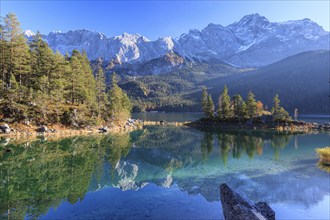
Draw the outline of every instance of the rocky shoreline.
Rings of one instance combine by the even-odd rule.
[[[240,129],[245,130],[265,130],[285,132],[330,132],[330,123],[321,123],[323,124],[300,121],[275,122],[274,121],[261,118],[258,118],[254,120],[240,121],[222,121],[211,119],[202,118],[198,120],[190,123],[184,124],[187,126],[199,129],[215,129],[232,130],[236,130]]]
[[[45,136],[70,136],[87,134],[108,133],[113,133],[128,132],[137,129],[143,125],[143,121],[139,120],[132,119],[128,119],[126,122],[119,125],[115,125],[113,124],[109,126],[90,126],[83,128],[76,128],[66,127],[60,124],[56,124],[37,126],[33,125],[19,124],[12,124],[8,125],[8,123],[0,124],[0,136],[9,137],[14,137]]]

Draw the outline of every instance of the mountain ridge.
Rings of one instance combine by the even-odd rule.
[[[251,14],[245,16],[238,21],[226,26],[211,23],[201,30],[192,29],[188,32],[176,38],[168,37],[161,37],[153,41],[139,34],[132,34],[124,33],[118,36],[109,37],[102,33],[85,29],[65,32],[54,31],[42,36],[48,43],[53,50],[57,50],[63,54],[70,52],[74,49],[85,50],[92,61],[102,57],[105,61],[113,61],[120,65],[126,63],[142,63],[162,57],[167,54],[172,53],[177,54],[189,62],[204,61],[215,59],[221,60],[235,66],[248,67],[258,67],[270,64],[292,55],[308,50],[329,49],[329,32],[325,31],[321,26],[309,19],[281,22],[271,22],[266,18],[258,14]],[[27,37],[31,38],[33,33],[30,31],[26,31]]]

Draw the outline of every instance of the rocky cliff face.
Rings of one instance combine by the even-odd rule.
[[[74,49],[85,50],[92,61],[99,58],[119,64],[128,63],[132,64],[143,63],[156,59],[162,58],[168,54],[175,54],[188,61],[194,62],[199,61],[208,61],[214,59],[225,61],[236,66],[240,66],[244,67],[251,66],[263,66],[280,60],[288,56],[296,54],[303,51],[323,49],[329,49],[329,33],[316,23],[308,19],[283,22],[279,23],[271,22],[266,18],[258,14],[252,14],[243,17],[240,21],[236,22],[225,27],[220,25],[210,24],[202,30],[191,30],[186,34],[182,34],[179,38],[165,37],[152,41],[138,34],[129,34],[125,33],[119,36],[113,37],[108,37],[103,34],[94,31],[84,30],[69,31],[65,33],[57,32],[53,32],[43,36],[53,50],[57,50],[63,54],[70,52]],[[168,70],[155,65],[156,73]],[[25,31],[28,38],[32,36],[31,31]],[[177,62],[170,62],[169,67],[177,64]]]

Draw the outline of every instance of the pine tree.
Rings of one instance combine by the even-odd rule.
[[[108,107],[110,119],[113,121],[123,121],[127,119],[130,115],[130,110],[131,112],[132,107],[131,103],[126,93],[125,94],[122,90],[118,85],[117,79],[115,73],[113,73],[111,77],[111,87],[108,93],[109,101],[109,107]]]
[[[83,79],[82,77],[83,82],[84,92],[84,99],[85,99],[87,103],[86,104],[91,108],[96,110],[96,89],[95,91],[96,84],[90,64],[86,53],[83,49],[81,56],[77,56],[79,57],[82,69]]]
[[[0,16],[0,54],[1,52],[0,61],[0,67],[1,75],[0,84],[1,88],[0,89],[0,98],[4,96],[4,94],[6,86],[6,64],[7,64],[6,62],[8,50],[7,49],[7,41],[5,40],[4,27],[4,21],[2,17]]]
[[[98,116],[100,117],[105,111],[108,104],[108,102],[106,92],[105,78],[104,73],[101,66],[99,64],[97,72],[95,76],[96,84],[96,92],[98,111]]]
[[[205,116],[207,117],[207,105],[208,97],[207,88],[205,87],[203,87],[202,98],[201,97],[202,110]]]
[[[53,52],[49,47],[47,43],[43,39],[39,32],[33,37],[33,38],[30,44],[31,62],[32,73],[29,80],[34,90],[38,90],[42,93],[44,93],[50,96],[52,88],[52,83],[53,78],[58,78],[54,76],[55,68],[55,56]]]
[[[208,118],[213,118],[214,116],[214,108],[215,108],[211,95],[208,95],[207,100],[206,114]]]
[[[20,24],[15,14],[10,13],[6,15],[4,19],[4,23],[1,28],[1,47],[2,53],[1,64],[3,83],[6,90],[11,89],[11,79],[13,79],[12,75],[14,75],[19,87],[17,91],[19,94],[19,100],[24,92],[23,87],[23,79],[26,74],[30,71],[29,58],[29,49],[26,43],[26,40],[20,27]]]
[[[60,101],[63,100],[64,95],[65,81],[64,79],[65,75],[68,71],[68,67],[69,65],[62,55],[58,52],[56,52],[53,58],[53,70],[49,76],[50,76],[49,81],[49,89],[50,97],[56,101]]]
[[[255,97],[252,91],[251,90],[248,94],[246,102],[246,107],[247,115],[249,119],[252,119],[257,116],[257,109]]]
[[[226,85],[225,85],[222,93],[219,97],[219,104],[217,112],[218,112],[218,117],[225,120],[231,118],[233,114],[232,115],[231,105],[230,96],[228,94],[228,90]]]
[[[10,88],[8,90],[7,96],[10,101],[14,101],[18,100],[19,86],[19,85],[16,80],[15,76],[12,73],[10,80],[11,84],[10,82]]]
[[[30,61],[30,57],[29,48],[27,44],[26,45],[26,40],[24,36],[22,34],[17,37],[17,41],[15,49],[15,53],[18,55],[14,57],[13,62],[14,60],[13,67],[13,73],[15,76],[18,82],[19,88],[19,99],[21,100],[23,96],[27,91],[25,86],[27,85],[28,74],[29,74],[31,70]]]
[[[290,118],[289,114],[284,108],[280,106],[280,100],[278,95],[277,93],[274,97],[273,102],[273,106],[271,111],[273,115],[274,121],[285,121],[290,120]]]
[[[240,119],[242,119],[246,117],[246,105],[244,101],[240,95],[238,94],[233,97],[234,112],[234,116]]]
[[[66,94],[66,98],[70,100],[72,105],[77,104],[78,104],[83,100],[85,93],[83,86],[82,68],[77,54],[76,51],[73,51],[72,56],[70,59],[70,64],[71,70],[67,75],[66,73],[67,78],[66,80],[68,81],[66,89],[67,90]]]

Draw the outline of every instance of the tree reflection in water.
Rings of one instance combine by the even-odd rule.
[[[209,132],[205,132],[202,140],[201,141],[201,150],[203,159],[206,160],[213,148],[214,143],[213,136],[214,135],[216,136],[218,141],[221,158],[224,164],[227,164],[229,154],[232,152],[232,157],[239,159],[245,152],[251,160],[255,155],[255,154],[262,155],[264,144],[270,143],[274,151],[274,158],[277,159],[279,158],[279,150],[285,147],[289,142],[292,137],[291,135],[281,133],[269,132],[265,133],[261,132],[238,131],[222,131],[214,133]]]
[[[232,181],[236,179],[241,182],[239,172],[248,173],[244,166],[246,157],[251,159],[265,152],[265,148],[273,150],[274,159],[279,159],[280,152],[289,142],[292,136],[278,133],[249,131],[203,132],[188,128],[158,126],[136,131],[129,134],[67,138],[56,141],[41,140],[17,144],[4,139],[0,141],[0,219],[22,219],[26,216],[35,219],[46,213],[52,207],[58,207],[64,200],[72,204],[84,199],[85,194],[89,191],[97,191],[98,185],[118,187],[123,190],[130,189],[139,189],[149,182],[168,187],[175,183],[182,189],[194,193],[199,192],[209,201],[214,201],[218,196],[216,182],[225,180]],[[242,161],[234,167],[229,167],[230,157]],[[207,177],[209,173],[217,173],[211,179]],[[299,177],[291,181],[300,181]],[[261,162],[271,163],[265,159]],[[229,169],[223,169],[223,164]],[[245,185],[249,184],[245,181]]]
[[[35,219],[41,215],[46,213],[50,207],[57,207],[64,199],[72,204],[83,199],[88,189],[93,173],[97,179],[102,176],[104,157],[114,166],[119,161],[121,157],[127,155],[131,145],[129,135],[119,135],[117,136],[84,137],[66,138],[59,141],[45,142],[40,140],[29,143],[19,144],[11,144],[0,147],[0,151],[3,152],[7,149],[12,149],[7,153],[1,154],[0,163],[0,219],[23,219],[27,212],[30,218]]]

